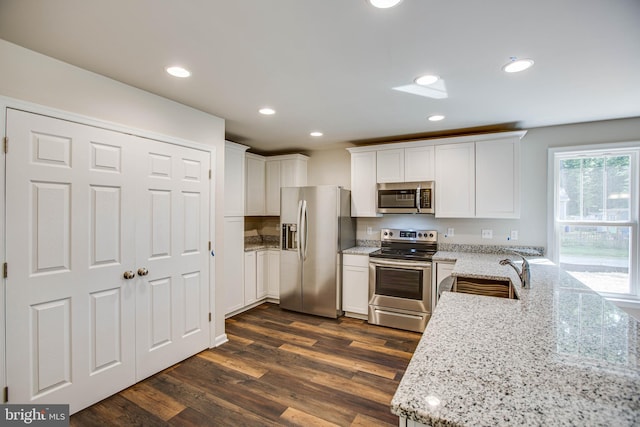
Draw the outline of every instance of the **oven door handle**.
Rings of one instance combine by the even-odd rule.
[[[377,259],[374,260],[370,259],[369,263],[375,265],[394,267],[399,267],[420,268],[431,267],[433,263],[429,262],[405,262],[398,260],[389,261]]]
[[[421,213],[420,203],[421,191],[421,187],[419,183],[416,190],[415,204],[416,210],[417,208],[417,213]]]

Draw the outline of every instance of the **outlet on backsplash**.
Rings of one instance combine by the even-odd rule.
[[[482,229],[481,233],[481,237],[484,239],[492,239],[493,237],[493,230],[489,229]]]

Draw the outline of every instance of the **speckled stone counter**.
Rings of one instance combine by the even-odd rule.
[[[427,425],[450,426],[528,426],[533,425],[552,426],[577,425],[640,426],[640,328],[638,322],[553,264],[543,259],[530,260],[532,289],[522,289],[516,280],[519,300],[514,300],[447,292],[443,293],[392,401],[391,409],[394,414]],[[494,263],[505,256],[438,252],[434,260],[456,260],[454,274],[467,275],[466,268],[475,269],[476,274],[496,274]]]
[[[368,254],[377,250],[381,248],[377,247],[357,246],[356,246],[355,247],[349,248],[342,251],[342,254],[364,255],[368,255]]]

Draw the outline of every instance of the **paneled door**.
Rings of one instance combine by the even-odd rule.
[[[10,403],[69,403],[71,412],[75,412],[112,394],[161,369],[206,347],[208,342],[208,297],[207,247],[208,221],[208,153],[44,116],[7,109],[7,126],[10,148],[7,157],[7,211],[6,256],[8,265],[7,292],[7,379]]]
[[[208,255],[209,218],[209,153],[164,143],[137,138],[136,145],[143,149],[137,156],[136,164],[141,173],[136,200],[137,207],[136,246],[138,265],[136,289],[136,309],[137,379],[144,378],[208,347],[209,339],[208,306],[209,294]]]

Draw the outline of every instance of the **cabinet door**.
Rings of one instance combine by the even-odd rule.
[[[267,263],[268,265],[267,296],[270,298],[279,299],[280,275],[280,250],[268,250],[267,253],[268,259]]]
[[[307,161],[299,158],[293,159],[285,159],[281,160],[281,187],[298,187],[307,185]]]
[[[435,149],[435,160],[436,164],[435,217],[453,217],[470,218],[475,216],[475,169],[474,142],[466,143],[438,145]]]
[[[245,215],[254,216],[265,215],[266,209],[266,190],[265,159],[258,155],[246,154],[246,163],[245,202]]]
[[[268,278],[268,257],[266,251],[262,250],[257,252],[256,259],[256,298],[259,300],[264,298],[267,294],[267,286],[266,286]]]
[[[343,255],[343,311],[350,313],[354,313],[362,315],[368,315],[369,276],[368,261],[368,256],[358,255]]]
[[[518,137],[506,139],[476,142],[476,217],[485,218],[520,218],[520,141]]]
[[[280,216],[280,199],[281,177],[281,162],[278,160],[266,160],[266,215],[276,216]]]
[[[369,152],[351,153],[351,215],[354,217],[373,217],[378,216],[376,209],[376,151]]]
[[[256,251],[244,252],[244,305],[248,305],[257,301],[257,274]]]
[[[223,285],[225,290],[225,314],[238,310],[244,306],[244,217],[229,217],[224,219],[224,251],[222,255],[224,260],[224,281]]]
[[[244,194],[245,188],[245,149],[239,148],[234,144],[227,142],[225,146],[225,204],[224,208],[225,216],[244,216],[245,212],[244,206],[245,198]]]
[[[404,151],[404,166],[405,164],[404,177],[405,181],[409,182],[422,181],[432,181],[435,177],[434,145],[430,146],[407,148]]]
[[[376,171],[377,183],[401,182],[405,182],[405,164],[404,149],[392,149],[390,150],[379,150],[376,154],[377,159],[376,162]]]

